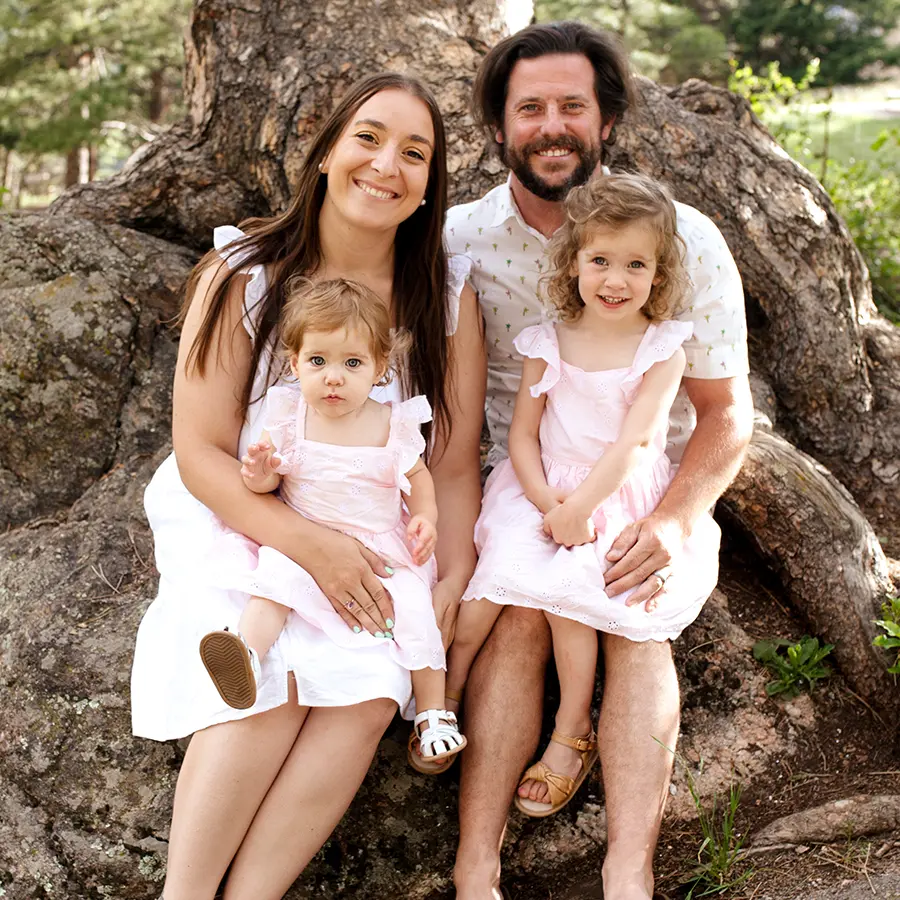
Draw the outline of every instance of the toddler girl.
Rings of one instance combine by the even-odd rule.
[[[718,528],[708,515],[685,543],[658,609],[653,599],[644,607],[629,604],[630,591],[612,598],[604,592],[608,550],[625,526],[651,514],[664,495],[674,473],[665,452],[668,416],[685,368],[684,342],[692,333],[692,323],[673,320],[687,284],[673,203],[662,186],[643,176],[609,174],[573,190],[566,201],[566,219],[550,244],[551,267],[546,289],[556,320],[524,329],[514,343],[525,359],[509,437],[510,457],[490,475],[476,532],[480,563],[466,591],[449,660],[448,693],[462,689],[473,659],[505,603],[544,610],[550,625],[562,696],[553,734],[543,759],[524,773],[515,805],[531,817],[553,814],[570,800],[596,759],[596,739],[590,719],[597,654],[596,629],[636,641],[673,639],[695,618],[717,582]]]
[[[389,313],[383,302],[365,286],[342,279],[317,282],[301,279],[289,283],[281,334],[295,382],[270,387],[265,396],[264,432],[243,458],[241,474],[248,489],[258,493],[279,490],[282,500],[310,519],[355,537],[393,568],[389,586],[397,624],[387,618],[388,631],[382,631],[351,596],[344,601],[349,628],[307,572],[285,556],[225,528],[210,563],[218,583],[250,595],[239,621],[238,633],[225,630],[204,635],[199,647],[202,660],[223,700],[235,709],[254,705],[261,663],[293,612],[341,645],[365,650],[387,640],[397,661],[410,671],[418,713],[414,721],[423,757],[438,760],[454,755],[466,745],[452,713],[444,710],[445,655],[431,602],[431,589],[435,581],[436,507],[433,481],[420,456],[426,447],[419,426],[432,418],[429,403],[421,396],[388,406],[368,397],[374,386],[389,381],[391,364],[406,348],[404,339],[391,331]]]

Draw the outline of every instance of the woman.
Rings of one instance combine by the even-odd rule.
[[[239,711],[223,704],[202,669],[196,646],[202,633],[237,622],[243,597],[204,584],[198,565],[223,523],[288,556],[307,569],[348,625],[378,630],[392,614],[390,599],[375,576],[389,576],[381,560],[346,536],[311,523],[271,496],[245,490],[238,459],[254,436],[260,396],[277,373],[270,366],[286,280],[301,272],[315,279],[344,276],[364,283],[391,306],[396,324],[412,331],[413,346],[401,384],[403,394],[424,393],[435,411],[430,459],[440,514],[435,610],[446,642],[452,638],[458,601],[474,567],[473,527],[480,501],[478,453],[485,380],[484,351],[476,300],[456,260],[449,271],[440,239],[446,205],[445,137],[435,99],[417,80],[387,73],[364,80],[347,94],[310,147],[294,202],[283,215],[244,222],[245,235],[235,229],[216,230],[219,249],[203,258],[190,282],[175,381],[173,425],[174,456],[164,462],[146,491],[147,514],[155,533],[160,589],[139,630],[132,683],[134,733],[162,741],[194,732],[176,787],[164,900],[210,900],[230,862],[225,900],[280,898],[330,834],[362,782],[385,726],[409,697],[409,675],[390,659],[386,646],[343,652],[293,618],[266,658],[255,706]]]

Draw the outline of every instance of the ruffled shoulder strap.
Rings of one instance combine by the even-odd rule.
[[[471,273],[473,262],[469,257],[461,254],[448,255],[447,299],[446,297],[448,314],[447,333],[449,337],[456,333],[458,326],[461,293]]]
[[[244,312],[243,323],[251,338],[256,338],[258,320],[262,309],[261,304],[266,291],[265,271],[263,265],[254,265],[245,270],[250,279],[245,288],[244,299]],[[213,236],[214,246],[220,256],[228,265],[230,269],[241,269],[251,251],[242,244],[247,235],[237,227],[230,225],[214,227]]]
[[[558,341],[555,326],[550,322],[543,322],[537,325],[525,328],[514,338],[514,345],[517,351],[525,357],[544,360],[547,365],[541,380],[530,388],[531,395],[536,398],[556,385],[559,380],[561,364]]]
[[[306,412],[306,404],[298,383],[285,382],[270,387],[266,393],[260,419],[263,424],[263,429],[269,433],[272,443],[282,460],[282,464],[277,471],[283,475],[290,469],[295,452],[298,436],[302,438]]]
[[[392,403],[389,443],[395,451],[397,482],[403,492],[409,493],[411,486],[406,474],[410,471],[425,451],[426,443],[421,431],[421,425],[432,420],[432,411],[427,399],[420,395],[401,402]]]
[[[636,387],[640,382],[644,374],[656,363],[670,358],[683,343],[691,337],[694,327],[692,321],[666,320],[650,324],[639,346],[627,375],[621,383],[622,389],[627,392]]]

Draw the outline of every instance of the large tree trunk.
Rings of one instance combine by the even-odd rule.
[[[124,171],[109,181],[73,187],[47,213],[0,219],[0,257],[5,262],[0,313],[0,406],[12,427],[0,434],[0,525],[0,710],[0,877],[12,900],[41,895],[49,883],[58,896],[155,897],[165,852],[179,747],[129,739],[128,674],[136,626],[155,589],[151,538],[139,504],[143,486],[169,447],[169,405],[177,339],[168,325],[177,310],[179,288],[213,226],[284,208],[308,140],[351,81],[381,68],[418,73],[436,89],[449,128],[451,181],[457,201],[477,196],[505,175],[467,113],[471,82],[483,50],[503,33],[501,9],[491,0],[248,0],[197,0],[187,43],[186,121],[138,151]],[[696,81],[668,91],[643,81],[643,104],[623,127],[613,163],[655,172],[720,225],[738,262],[747,290],[756,399],[761,421],[745,469],[725,498],[726,521],[749,533],[807,628],[834,641],[841,670],[855,691],[883,709],[891,695],[883,657],[871,650],[872,620],[890,586],[877,537],[843,484],[872,516],[897,508],[899,489],[900,336],[874,312],[865,267],[825,193],[810,175],[785,157],[740,99]],[[448,787],[404,772],[405,725],[384,742],[358,802],[303,879],[310,892],[352,891],[360,900],[392,893],[421,898],[447,890],[454,832]],[[748,589],[731,575],[722,584],[677,650],[685,702],[682,753],[709,763],[695,779],[703,792],[719,788],[737,770],[751,783],[797,747],[782,712],[764,699],[765,674],[750,656],[751,639],[730,613]],[[507,861],[513,874],[564,885],[596,869],[604,816],[588,803],[577,816],[528,830],[513,820]],[[692,815],[684,785],[669,807],[676,817]]]
[[[385,69],[419,75],[436,90],[451,138],[448,163],[459,198],[475,197],[498,179],[500,163],[490,158],[468,112],[470,84],[482,52],[503,34],[503,4],[492,0],[430,0],[412,6],[400,0],[372,0],[323,4],[319,2],[279,4],[267,0],[241,5],[225,0],[201,0],[194,7],[186,50],[186,101],[189,117],[172,132],[142,148],[118,177],[68,193],[53,206],[53,214],[83,216],[127,225],[198,247],[208,246],[213,226],[285,208],[308,141],[348,86],[366,74]]]

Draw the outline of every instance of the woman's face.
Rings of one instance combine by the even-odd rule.
[[[394,228],[413,214],[424,198],[434,147],[434,130],[429,109],[421,100],[400,89],[388,89],[374,95],[359,107],[323,162],[322,169],[328,179],[325,203],[331,205],[347,221],[357,226],[380,229]]]

